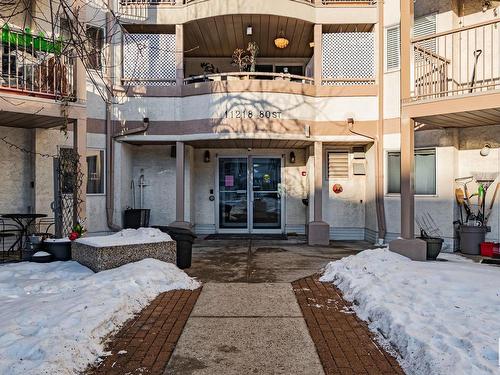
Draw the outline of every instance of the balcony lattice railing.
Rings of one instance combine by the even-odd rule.
[[[12,30],[5,24],[2,29],[0,52],[2,67],[2,72],[0,80],[0,90],[21,94],[54,98],[74,98],[74,59],[62,53],[63,45],[61,41],[52,41],[40,35],[34,37],[29,30],[21,31]]]
[[[413,65],[414,83],[412,100],[428,99],[482,92],[500,88],[500,18],[490,21],[413,40]]]

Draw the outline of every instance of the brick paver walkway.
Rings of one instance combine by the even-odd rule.
[[[377,345],[372,334],[369,330],[367,324],[360,320],[351,309],[351,305],[342,298],[342,293],[332,284],[319,282],[317,277],[308,277],[292,283],[295,293],[326,374],[404,374],[396,360],[382,348]]]
[[[191,291],[185,290],[162,293],[133,319],[127,322],[123,327],[113,338],[106,349],[112,353],[97,368],[91,369],[86,374],[124,375],[129,374],[163,374],[166,366],[200,293],[201,289]]]

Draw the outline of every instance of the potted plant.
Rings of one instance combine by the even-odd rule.
[[[248,55],[248,60],[250,67],[250,72],[254,72],[256,71],[256,67],[257,57],[259,52],[259,48],[256,42],[252,41],[253,42],[249,42],[247,49]]]
[[[238,48],[233,52],[232,59],[232,65],[237,67],[239,70],[239,72],[245,72],[249,64],[250,60],[250,58],[246,51],[240,48]],[[244,76],[243,75],[242,79],[248,78]]]
[[[69,236],[65,238],[53,239],[48,239],[44,241],[45,249],[53,256],[54,260],[62,261],[66,261],[71,259],[71,242],[81,237],[86,231],[81,223],[77,223],[72,227],[71,232]]]

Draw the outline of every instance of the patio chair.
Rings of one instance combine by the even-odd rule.
[[[40,237],[44,237],[46,238],[54,236],[54,230],[55,220],[54,218],[50,218],[46,217],[48,218],[42,218],[35,222],[34,226],[33,231],[30,231],[29,235],[34,235]]]
[[[2,256],[2,261],[6,261],[6,255],[8,260],[10,254],[13,250],[16,244],[20,234],[20,229],[14,224],[6,222],[5,220],[0,218],[0,237]],[[6,245],[9,246],[6,251]]]

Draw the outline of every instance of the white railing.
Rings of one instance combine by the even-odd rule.
[[[281,73],[257,72],[231,72],[227,73],[209,74],[195,76],[184,79],[184,84],[189,84],[201,82],[232,81],[230,80],[264,80],[283,81],[296,82],[306,84],[314,84],[314,79],[310,77]]]
[[[124,6],[133,5],[162,5],[179,6],[197,2],[202,0],[120,0],[120,4]],[[376,0],[323,0],[319,1],[313,0],[293,0],[312,4],[329,6],[327,5],[357,4],[363,4],[372,5],[376,3]]]
[[[235,81],[248,80],[277,81],[292,82],[311,85],[315,83],[313,78],[304,76],[281,73],[255,72],[231,72],[227,73],[207,74],[189,77],[184,79],[184,85],[207,82]],[[322,78],[322,86],[337,86],[360,85],[374,85],[376,81],[375,78]],[[128,86],[175,86],[177,81],[170,79],[143,79],[124,77],[121,83]]]
[[[38,36],[33,36],[28,32],[10,30],[7,26],[3,26],[0,50],[1,66],[0,90],[29,95],[54,98],[74,98],[75,91],[74,74],[75,59],[62,54],[62,43],[48,40]]]
[[[375,0],[322,0],[322,4],[324,5],[328,5],[347,4],[370,4],[368,5],[376,4],[377,1]]]
[[[500,89],[500,18],[490,21],[425,37],[419,38],[413,40],[414,83],[412,100],[435,98],[481,92],[494,89]]]

